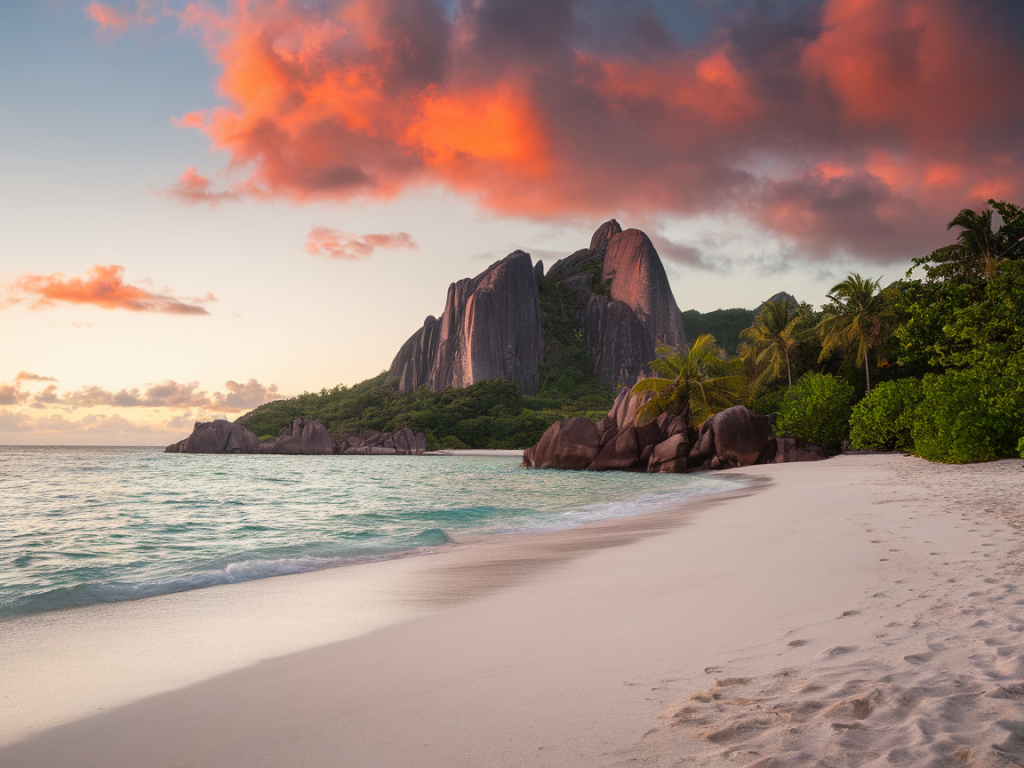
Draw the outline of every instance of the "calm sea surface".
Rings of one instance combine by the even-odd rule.
[[[117,601],[429,551],[467,533],[488,534],[573,527],[594,521],[658,511],[686,499],[736,487],[735,481],[703,475],[657,475],[523,470],[517,458],[183,455],[148,448],[0,446],[0,618],[94,603]]]

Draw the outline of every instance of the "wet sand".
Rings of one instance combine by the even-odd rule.
[[[1019,594],[1024,523],[1024,461],[944,468],[896,455],[839,456],[826,462],[729,470],[748,481],[746,490],[670,513],[447,549],[437,554],[93,608],[1,624],[5,766],[343,766],[908,765],[1024,765],[1024,594]]]

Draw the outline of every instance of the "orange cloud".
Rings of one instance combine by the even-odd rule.
[[[781,5],[751,4],[732,14],[724,7],[703,41],[683,40],[672,31],[685,25],[688,3],[653,11],[644,4],[587,4],[578,0],[458,2],[453,12],[434,0],[358,0],[322,4],[286,0],[237,0],[221,11],[204,4],[190,4],[179,16],[182,26],[197,33],[219,68],[220,107],[183,115],[175,124],[204,132],[243,178],[228,191],[217,192],[192,167],[164,192],[182,202],[214,204],[243,196],[283,197],[294,201],[384,199],[423,186],[439,186],[472,196],[493,212],[538,217],[737,213],[819,255],[852,254],[883,260],[915,255],[944,234],[944,222],[960,207],[980,204],[988,194],[1024,194],[1024,102],[1012,97],[1012,85],[1024,78],[1024,48],[1012,33],[1024,23],[1024,11],[993,0],[808,0]]]
[[[53,382],[57,381],[54,377],[44,376],[24,371],[20,371],[15,377],[15,382],[28,381],[35,381],[33,382],[48,381]]]
[[[199,304],[215,300],[210,294],[200,299],[182,300],[167,294],[158,293],[125,283],[123,279],[124,267],[117,265],[96,265],[88,270],[85,277],[65,278],[63,274],[39,275],[28,274],[15,279],[11,285],[16,293],[34,297],[33,308],[49,307],[59,302],[75,304],[90,304],[106,309],[125,309],[130,311],[196,315],[209,313]]]
[[[313,226],[309,233],[304,247],[307,252],[313,255],[323,255],[333,258],[348,260],[356,260],[370,256],[377,249],[418,249],[418,245],[408,233],[402,232],[383,234],[370,234],[359,236],[348,235],[340,231],[320,226]]]
[[[216,192],[210,190],[211,184],[209,179],[199,174],[194,166],[190,166],[181,175],[178,180],[162,190],[160,192],[184,204],[207,204],[215,206],[224,201],[231,200],[237,200],[242,194],[240,190],[235,190]],[[189,116],[185,116],[179,123],[188,126],[195,126],[199,124],[189,120]]]
[[[133,27],[152,25],[157,19],[156,15],[149,10],[153,4],[145,2],[139,2],[133,5],[129,3],[116,7],[92,1],[85,9],[85,13],[98,25],[98,30],[113,37],[117,37],[123,34]]]

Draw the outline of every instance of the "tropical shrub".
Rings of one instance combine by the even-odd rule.
[[[928,374],[922,381],[923,398],[916,411],[912,431],[915,454],[931,461],[950,463],[968,463],[988,461],[1012,455],[1018,436],[1018,425],[988,396],[995,382],[982,377],[973,371],[948,371],[942,375]]]
[[[764,415],[768,415],[776,413],[780,410],[782,403],[786,396],[787,390],[782,389],[768,392],[762,395],[748,405],[749,409],[757,413]]]
[[[913,449],[912,428],[917,407],[923,397],[921,381],[911,378],[905,378],[894,381],[882,382],[853,407],[850,419],[850,440],[855,449],[871,449],[908,451]]]
[[[797,438],[822,445],[831,450],[838,450],[843,440],[847,439],[854,387],[848,382],[830,374],[807,373],[787,392],[780,406],[775,431],[778,436]]]

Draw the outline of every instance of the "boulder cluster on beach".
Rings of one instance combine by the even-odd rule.
[[[649,397],[648,393],[634,395],[625,387],[619,394],[609,413],[598,424],[581,417],[566,419],[552,425],[537,444],[524,451],[523,466],[528,468],[589,470],[593,471],[626,470],[668,473],[747,466],[759,464],[826,459],[826,451],[820,446],[788,438],[774,437],[770,419],[739,405],[721,411],[704,422],[698,431],[691,429],[685,418],[664,413],[642,425],[635,424],[637,411]]]

